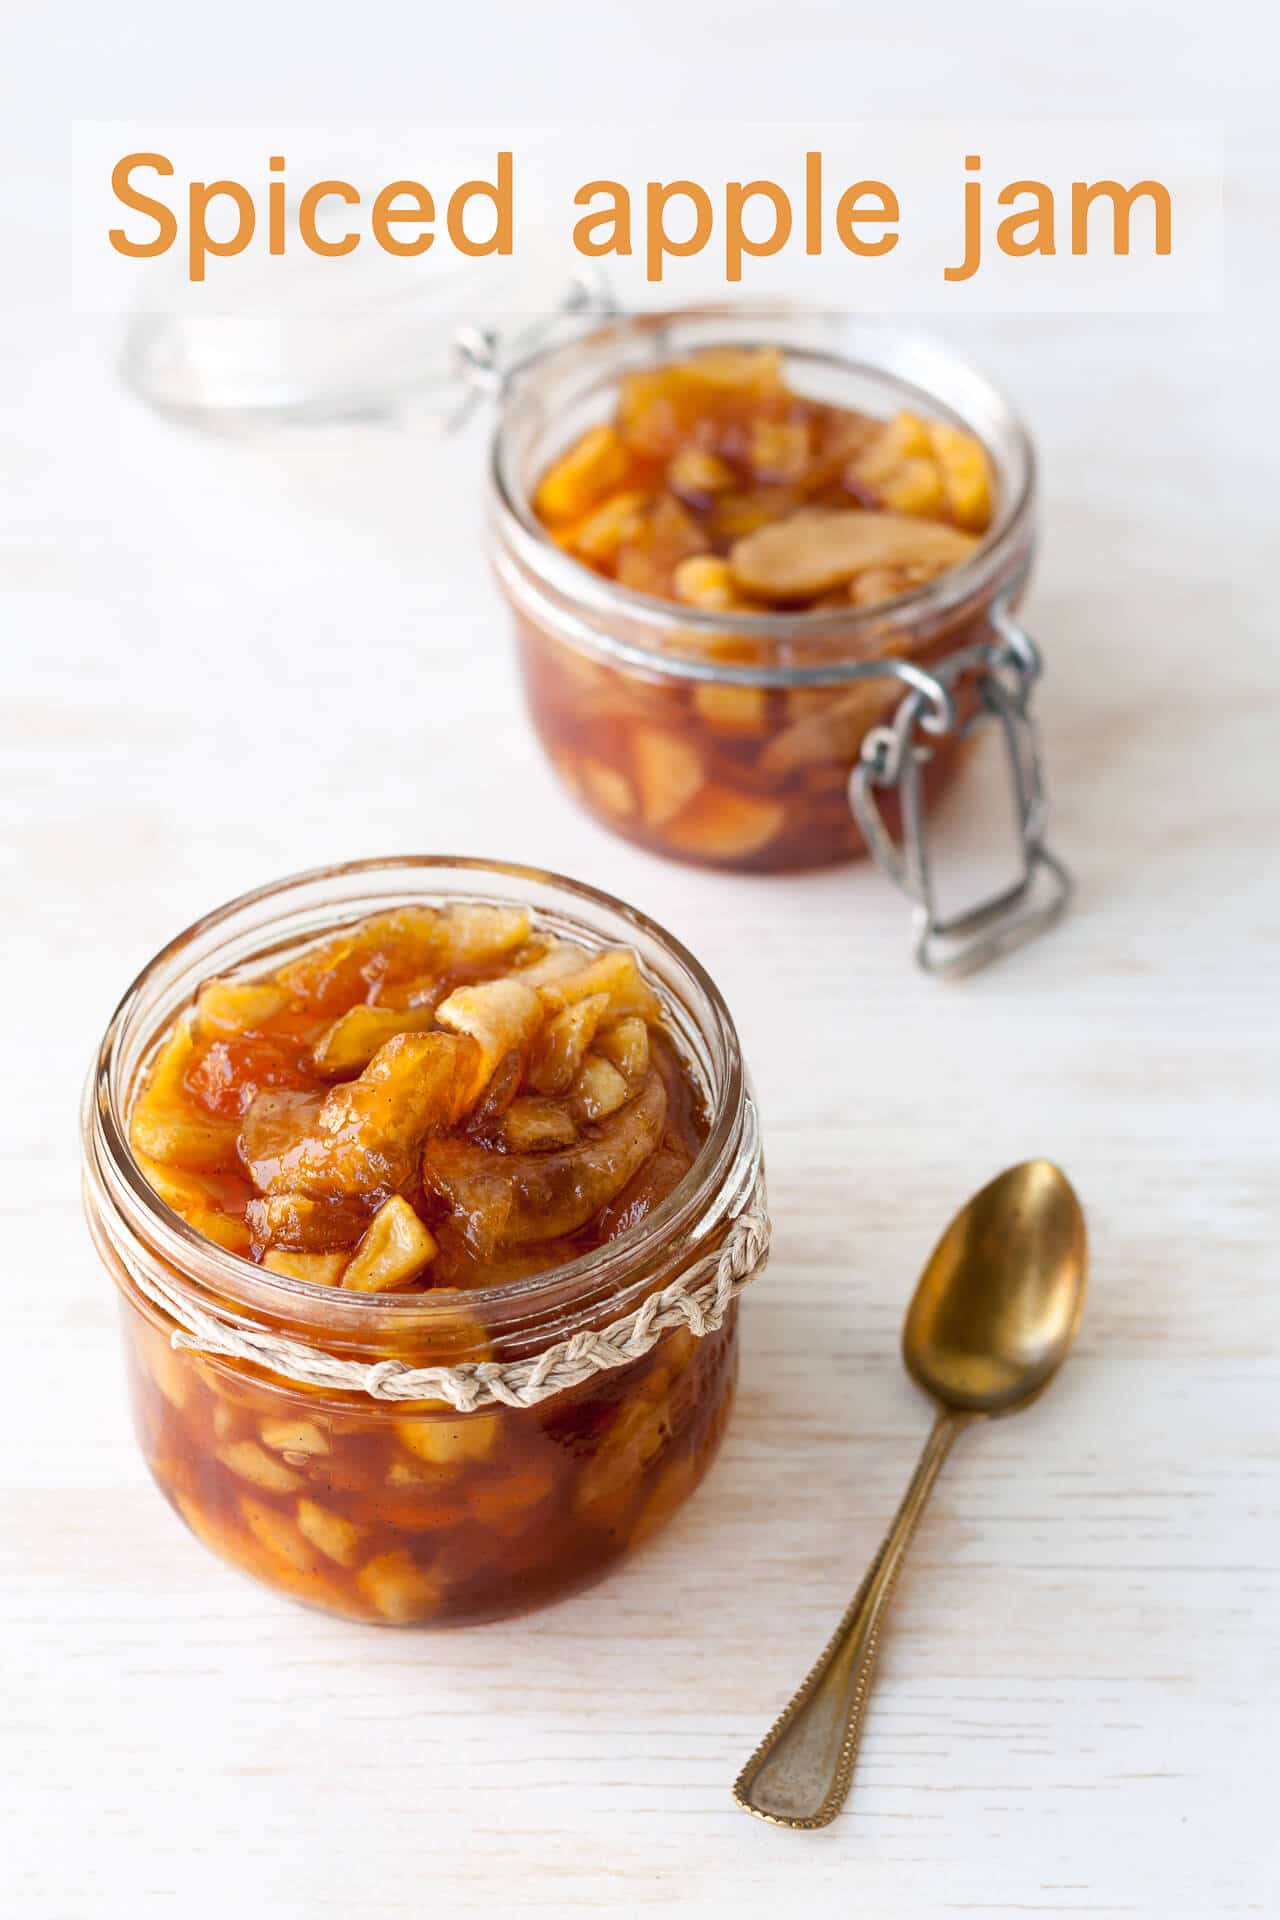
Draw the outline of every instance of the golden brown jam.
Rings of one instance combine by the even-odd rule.
[[[277,1274],[345,1293],[431,1295],[444,1309],[429,1332],[388,1333],[381,1353],[421,1366],[493,1357],[495,1338],[474,1291],[547,1271],[612,1242],[647,1217],[688,1173],[708,1129],[698,1085],[663,1024],[661,1004],[630,950],[587,947],[537,931],[521,908],[463,904],[399,909],[341,929],[267,973],[210,980],[161,1045],[130,1115],[132,1149],[152,1187],[205,1237]],[[731,1401],[737,1354],[734,1318],[702,1340],[677,1327],[642,1358],[531,1408],[494,1407],[463,1415],[438,1400],[390,1404],[285,1380],[252,1365],[173,1348],[161,1315],[121,1277],[137,1422],[152,1474],[195,1533],[221,1555],[297,1598],[333,1611],[394,1623],[471,1621],[519,1611],[585,1583],[656,1528],[689,1495],[715,1451]],[[275,1323],[285,1336],[310,1333],[305,1299]],[[668,1248],[654,1285],[673,1277],[694,1255]],[[715,1251],[722,1227],[696,1250]]]
[[[165,1041],[131,1113],[131,1143],[145,1175],[162,1198],[208,1238],[294,1278],[363,1291],[496,1285],[565,1264],[631,1227],[670,1193],[691,1167],[707,1128],[695,1084],[663,1027],[661,1005],[629,949],[597,949],[538,934],[522,908],[461,904],[405,907],[349,927],[295,956],[268,977],[211,980]]]
[[[459,1416],[435,1403],[371,1404],[286,1384],[240,1365],[174,1350],[147,1308],[133,1298],[124,1308],[136,1426],[151,1473],[191,1530],[220,1556],[297,1600],[329,1611],[390,1624],[459,1624],[515,1614],[585,1586],[656,1531],[689,1496],[714,1456],[732,1403],[737,1361],[736,1323],[698,1340],[680,1329],[666,1334],[647,1357],[530,1409],[497,1408]],[[483,1327],[458,1312],[453,1328],[468,1358],[484,1355]]]
[[[992,520],[992,488],[986,454],[975,437],[954,425],[901,412],[888,422],[796,394],[786,386],[780,352],[720,350],[623,378],[613,422],[588,429],[546,472],[534,494],[534,510],[555,540],[583,563],[634,591],[715,611],[756,611],[876,604],[925,583],[969,557]]]
[[[831,662],[895,655],[928,665],[986,635],[986,603],[974,597],[922,630],[868,626],[867,614],[927,587],[972,558],[993,520],[993,481],[985,450],[974,436],[952,424],[902,412],[885,421],[798,394],[788,387],[778,351],[719,350],[624,377],[612,421],[589,429],[545,472],[533,494],[534,511],[551,539],[585,566],[635,592],[719,616],[716,625],[673,629],[671,639],[685,658],[723,667],[785,666],[766,637],[732,628],[733,616],[849,613],[861,622],[848,651],[829,638]],[[847,803],[847,782],[867,730],[887,720],[902,694],[894,680],[788,688],[666,675],[659,654],[651,672],[592,657],[521,616],[521,657],[533,717],[556,768],[577,798],[614,829],[647,846],[694,862],[762,869],[808,866],[850,857],[865,850]],[[925,778],[932,795],[959,762],[950,743],[937,752]],[[810,667],[824,661],[817,644],[804,654]]]

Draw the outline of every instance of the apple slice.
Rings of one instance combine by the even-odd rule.
[[[783,826],[785,811],[784,804],[713,783],[706,785],[691,805],[665,830],[669,843],[678,850],[715,860],[729,860],[746,857],[765,848]]]
[[[639,793],[642,818],[649,826],[660,826],[682,810],[698,791],[703,779],[702,758],[696,746],[682,736],[662,728],[644,725],[635,728],[632,735],[632,753]]]
[[[667,1110],[666,1090],[659,1075],[650,1073],[633,1100],[600,1124],[590,1139],[558,1152],[496,1154],[454,1137],[437,1137],[428,1142],[423,1156],[423,1183],[446,1199],[471,1246],[485,1256],[501,1244],[520,1245],[556,1238],[579,1230],[631,1180],[660,1143]]]
[[[409,1184],[423,1139],[430,1128],[451,1126],[467,1111],[483,1083],[480,1047],[466,1034],[401,1034],[384,1045],[359,1077],[322,1095],[271,1089],[257,1095],[245,1114],[240,1135],[240,1154],[260,1194],[302,1193],[319,1198],[387,1196]]]
[[[384,1203],[375,1216],[345,1271],[342,1282],[343,1289],[364,1292],[389,1291],[404,1285],[419,1275],[435,1256],[437,1248],[434,1238],[404,1198],[396,1194]]]

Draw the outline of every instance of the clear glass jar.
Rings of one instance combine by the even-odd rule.
[[[737,1363],[736,1310],[702,1339],[677,1327],[642,1358],[529,1408],[498,1407],[460,1415],[442,1401],[393,1401],[301,1383],[252,1364],[171,1346],[173,1323],[138,1282],[157,1275],[186,1306],[211,1309],[240,1329],[293,1338],[339,1358],[426,1366],[525,1358],[576,1332],[609,1324],[719,1248],[762,1178],[758,1124],[732,1019],[714,983],[691,955],[656,923],[607,895],[541,871],[487,862],[424,857],[352,863],[306,874],[240,897],[179,935],[138,976],[110,1021],[86,1093],[83,1118],[86,1207],[93,1240],[119,1291],[136,1427],[149,1468],[166,1498],[208,1547],[268,1585],[331,1612],[399,1624],[473,1622],[522,1612],[588,1584],[662,1525],[687,1500],[716,1453],[732,1403]],[[400,1296],[351,1294],[270,1273],[206,1240],[160,1200],[139,1171],[127,1141],[130,1103],[155,1046],[209,975],[253,969],[354,920],[395,905],[444,900],[495,900],[529,905],[540,924],[590,943],[627,943],[638,953],[706,1100],[711,1130],[690,1174],[648,1218],[615,1241],[554,1271],[499,1288]]]
[[[632,841],[683,860],[740,869],[794,869],[850,860],[867,850],[847,797],[867,730],[890,720],[906,691],[902,679],[866,676],[867,662],[891,660],[927,668],[996,639],[998,621],[1017,603],[1027,580],[1034,540],[1034,461],[1028,436],[1004,399],[979,373],[938,345],[848,316],[755,308],[648,314],[621,318],[524,362],[507,377],[489,475],[496,573],[512,608],[529,710],[544,749],[574,796],[603,823]],[[806,396],[885,417],[904,409],[967,428],[986,448],[995,478],[996,516],[971,559],[927,585],[876,606],[791,614],[720,613],[677,606],[629,590],[589,570],[550,540],[532,512],[531,496],[545,468],[585,429],[610,415],[623,374],[721,346],[781,347],[790,387]],[[949,783],[965,758],[966,686],[956,688],[959,723],[932,741],[922,783],[927,804]],[[886,825],[896,834],[900,823],[892,794],[885,805]]]

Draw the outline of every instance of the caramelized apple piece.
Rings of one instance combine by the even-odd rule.
[[[436,1010],[438,1024],[471,1038],[481,1053],[481,1082],[487,1080],[507,1053],[514,1051],[523,1055],[533,1042],[542,1020],[542,1007],[535,990],[514,976],[457,988]]]
[[[848,601],[855,606],[867,606],[881,604],[902,594],[923,583],[918,569],[886,566],[866,569],[851,581],[848,590]]]
[[[703,779],[703,761],[695,744],[680,735],[658,727],[637,726],[632,735],[632,750],[640,796],[642,818],[649,826],[660,826],[680,811],[698,791]]]
[[[233,978],[216,978],[206,982],[200,990],[196,1003],[196,1028],[202,1036],[229,1036],[253,1029],[283,1011],[289,1005],[289,994],[284,988],[268,983],[244,981]]]
[[[304,1483],[298,1474],[253,1441],[243,1440],[219,1446],[216,1456],[233,1474],[264,1491],[281,1493],[297,1491]]]
[[[717,349],[669,366],[628,374],[621,384],[617,415],[625,440],[640,453],[665,459],[678,450],[684,434],[699,420],[730,417],[735,409],[746,413],[782,398],[782,357],[776,350]]]
[[[603,950],[578,970],[540,986],[538,992],[543,1005],[550,1013],[599,993],[608,994],[610,1016],[616,1017],[634,1013],[649,1021],[660,1021],[662,1010],[660,1000],[644,979],[635,955],[630,949],[611,948]]]
[[[620,818],[626,818],[635,813],[635,797],[625,776],[615,768],[588,756],[579,762],[579,774],[588,796],[602,811]]]
[[[428,1141],[423,1160],[424,1184],[448,1200],[470,1243],[483,1255],[503,1243],[517,1246],[574,1233],[625,1186],[660,1143],[667,1110],[666,1090],[658,1074],[650,1073],[633,1099],[599,1126],[592,1138],[562,1151],[537,1154],[508,1153],[498,1156],[454,1138],[442,1137]]]
[[[662,1527],[670,1516],[687,1498],[696,1477],[697,1469],[694,1456],[686,1452],[663,1464],[650,1491],[646,1493],[631,1524],[629,1543],[633,1549],[640,1546]]]
[[[885,424],[858,456],[855,471],[859,478],[875,486],[890,479],[907,460],[927,456],[931,449],[927,426],[921,418],[906,411],[901,411]]]
[[[458,902],[438,911],[439,951],[455,966],[484,966],[510,955],[529,938],[532,917],[526,908],[495,904]]]
[[[422,1139],[430,1128],[452,1126],[472,1102],[480,1080],[481,1054],[476,1042],[467,1036],[434,1033],[400,1035],[385,1044],[360,1076],[323,1096],[285,1091],[259,1094],[246,1113],[240,1137],[240,1153],[261,1193],[302,1193],[317,1196],[379,1197],[403,1188],[412,1176]]]
[[[674,1191],[689,1170],[690,1163],[687,1156],[663,1146],[599,1216],[598,1225],[608,1239],[616,1238],[641,1222]]]
[[[733,469],[720,457],[700,447],[690,445],[677,452],[668,464],[665,479],[668,489],[689,505],[699,505],[734,485],[735,477]]]
[[[626,453],[617,430],[610,426],[602,425],[589,430],[549,469],[537,489],[534,504],[539,515],[553,522],[571,521],[580,517],[623,483],[628,465]]]
[[[455,966],[484,964],[514,949],[527,937],[531,919],[525,909],[481,903],[457,903],[443,909],[420,906],[403,907],[368,919],[304,952],[280,970],[278,981],[294,997],[323,1010],[343,1000],[363,999],[371,987],[424,973],[446,962]]]
[[[297,1526],[304,1538],[313,1546],[339,1565],[349,1568],[357,1562],[361,1543],[368,1530],[310,1499],[299,1498],[296,1508]]]
[[[502,1419],[498,1413],[485,1411],[462,1415],[449,1410],[447,1414],[425,1418],[399,1420],[396,1424],[397,1437],[414,1457],[437,1468],[448,1468],[458,1464],[487,1458],[497,1444]]]
[[[572,1098],[576,1108],[586,1122],[598,1121],[617,1111],[630,1096],[627,1082],[614,1064],[598,1054],[588,1054],[573,1084]]]
[[[547,1020],[538,1037],[529,1068],[529,1084],[537,1093],[556,1094],[565,1092],[571,1084],[602,1020],[610,1010],[609,993],[591,994],[563,1008]]]
[[[307,1076],[295,1049],[260,1036],[240,1035],[202,1042],[185,1076],[185,1087],[205,1113],[224,1120],[241,1115],[258,1091],[268,1087],[305,1087]]]
[[[932,459],[923,457],[905,460],[895,473],[881,483],[879,492],[885,508],[902,513],[926,516],[936,516],[946,511],[946,492],[940,471]]]
[[[361,1594],[384,1619],[399,1624],[407,1624],[429,1617],[438,1607],[442,1590],[439,1578],[418,1565],[405,1550],[397,1550],[376,1556],[356,1575],[356,1584]]]
[[[331,1451],[329,1436],[313,1422],[296,1417],[284,1418],[268,1416],[259,1421],[259,1431],[265,1445],[274,1452],[287,1456],[292,1453],[310,1457],[325,1456]]]
[[[712,545],[710,535],[673,495],[663,494],[647,512],[634,534],[620,545],[614,569],[616,579],[631,590],[661,597],[670,597],[675,570],[691,556],[707,553]]]
[[[807,421],[780,421],[760,417],[752,423],[749,440],[748,457],[756,480],[775,483],[797,481],[803,477],[811,459],[811,432]]]
[[[536,1457],[507,1470],[500,1477],[475,1481],[468,1495],[468,1506],[472,1515],[482,1525],[508,1538],[517,1535],[540,1518],[539,1509],[554,1490],[556,1471],[549,1460]]]
[[[559,939],[553,939],[546,943],[545,949],[528,962],[519,961],[511,976],[525,985],[539,987],[580,971],[589,956],[582,947],[572,942]]]
[[[279,970],[276,980],[294,998],[322,1010],[343,1000],[362,999],[369,987],[390,974],[397,964],[404,974],[419,972],[438,949],[440,916],[430,907],[408,907],[366,919],[303,951]]]
[[[813,707],[769,742],[760,758],[761,772],[775,780],[803,768],[836,762],[842,771],[854,762],[866,732],[886,718],[901,698],[898,681],[871,679],[846,689],[822,689]]]
[[[624,490],[610,496],[556,538],[581,559],[598,566],[611,561],[624,541],[636,538],[641,529],[643,514],[650,497],[640,491]]]
[[[572,1111],[564,1102],[551,1097],[525,1096],[515,1100],[504,1117],[502,1134],[504,1146],[514,1151],[541,1151],[574,1145],[578,1132]]]
[[[650,1050],[648,1029],[643,1019],[636,1016],[628,1016],[596,1035],[595,1050],[614,1063],[632,1083],[638,1081],[649,1068]]]
[[[435,1012],[430,1006],[399,1009],[359,1004],[340,1016],[317,1040],[312,1050],[312,1061],[316,1072],[327,1078],[336,1078],[358,1072],[368,1064],[380,1047],[400,1033],[428,1031],[435,1023]]]
[[[692,378],[714,389],[727,390],[756,404],[783,394],[783,358],[781,350],[776,348],[758,348],[721,347],[705,349],[693,355],[684,367]]]
[[[693,692],[693,706],[699,717],[715,731],[740,736],[757,736],[767,731],[767,694],[763,688],[704,682],[696,685]]]
[[[198,1380],[191,1359],[183,1352],[171,1346],[167,1333],[139,1318],[135,1323],[135,1338],[139,1354],[153,1382],[165,1399],[178,1411],[183,1410],[198,1390]]]
[[[186,1217],[236,1203],[233,1191],[237,1184],[233,1177],[215,1173],[205,1174],[166,1165],[135,1151],[135,1159],[149,1185],[174,1211]]]
[[[813,510],[761,529],[736,542],[729,557],[737,584],[767,601],[800,601],[844,585],[865,568],[903,564],[927,566],[936,574],[965,560],[977,544],[974,537],[952,527],[906,514],[852,510]]]
[[[498,1127],[517,1094],[524,1075],[524,1055],[514,1050],[506,1054],[495,1069],[466,1123],[466,1131],[476,1138],[488,1137]]]
[[[326,1286],[340,1286],[350,1257],[344,1253],[326,1254],[304,1253],[273,1249],[264,1254],[261,1264],[266,1269],[286,1277]]]
[[[979,534],[988,526],[991,512],[990,472],[984,448],[975,436],[947,422],[926,422],[913,414],[901,413],[883,427],[877,438],[854,459],[853,478],[873,486],[886,506],[900,511],[951,518],[959,526]]]
[[[711,518],[712,530],[717,542],[736,542],[766,526],[785,521],[803,505],[803,498],[794,489],[763,486],[722,496],[715,503]],[[745,599],[742,585],[730,567],[730,578],[740,602]]]
[[[180,1105],[187,1071],[195,1055],[195,1042],[189,1017],[183,1017],[155,1054],[147,1073],[142,1098],[149,1099],[157,1106]]]
[[[130,1119],[130,1141],[136,1153],[152,1161],[183,1169],[209,1168],[234,1158],[234,1140],[239,1128],[235,1118],[217,1119],[197,1108],[185,1092],[185,1075],[195,1056],[195,1045],[189,1021],[184,1020],[174,1031],[156,1056],[146,1083],[135,1104]]]
[[[368,1223],[368,1213],[357,1201],[319,1199],[305,1193],[287,1192],[250,1199],[244,1212],[256,1245],[296,1252],[327,1254],[348,1246],[363,1233]]]
[[[737,588],[728,561],[713,555],[695,555],[681,562],[674,570],[672,578],[673,595],[684,604],[712,611],[725,611],[746,604]]]
[[[639,1481],[670,1439],[670,1427],[665,1402],[655,1403],[639,1394],[620,1405],[615,1418],[598,1441],[596,1453],[582,1468],[575,1491],[575,1508],[580,1514],[602,1522],[620,1495],[629,1501],[638,1489]]]
[[[365,1292],[390,1291],[414,1279],[435,1256],[437,1248],[434,1238],[402,1196],[394,1195],[380,1208],[346,1269],[342,1283],[344,1289]]]
[[[193,1213],[186,1214],[187,1222],[198,1233],[232,1253],[247,1256],[251,1247],[250,1235],[242,1220],[213,1209]]]
[[[992,515],[992,489],[989,463],[984,449],[976,437],[946,423],[935,423],[929,427],[929,440],[940,470],[952,515],[959,526],[976,533],[985,532]]]
[[[266,1503],[247,1496],[241,1496],[238,1504],[245,1523],[255,1540],[274,1558],[298,1573],[306,1573],[316,1565],[314,1553],[290,1519]]]
[[[666,830],[673,845],[684,851],[716,859],[739,858],[762,850],[779,832],[786,816],[783,804],[711,783]]]

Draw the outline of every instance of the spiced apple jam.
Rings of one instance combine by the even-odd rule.
[[[434,1399],[385,1401],[295,1378],[243,1354],[201,1350],[193,1309],[336,1356],[452,1367],[537,1353],[552,1339],[604,1326],[716,1252],[758,1186],[758,1139],[730,1022],[709,979],[670,937],[608,898],[526,870],[432,861],[368,863],[249,895],[182,936],[141,977],[109,1031],[87,1112],[90,1223],[122,1295],[137,1424],[151,1470],[168,1498],[201,1539],[267,1583],[329,1610],[394,1622],[474,1620],[523,1609],[585,1583],[679,1508],[713,1457],[731,1402],[736,1356],[736,1311],[702,1337],[679,1324],[639,1356],[535,1405],[486,1404],[468,1412]],[[290,930],[340,892],[338,924],[299,939]]]

